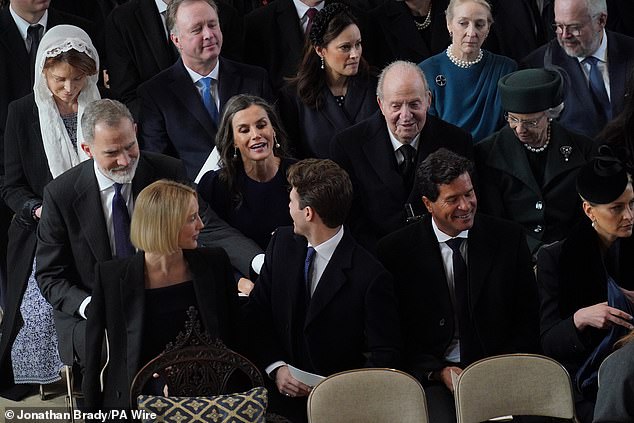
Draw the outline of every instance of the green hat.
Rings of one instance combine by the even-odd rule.
[[[540,112],[559,105],[562,101],[562,80],[560,75],[557,71],[545,69],[526,69],[511,73],[500,78],[498,85],[501,99],[504,110],[509,112],[526,114]]]

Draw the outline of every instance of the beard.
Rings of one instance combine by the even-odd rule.
[[[104,169],[100,168],[101,172],[107,177],[116,183],[124,184],[131,183],[134,177],[138,163],[138,157],[130,160],[130,163],[126,166],[118,167],[110,169]]]

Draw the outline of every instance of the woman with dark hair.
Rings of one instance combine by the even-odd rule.
[[[9,230],[8,277],[7,307],[0,331],[0,390],[15,383],[23,386],[12,388],[13,394],[5,392],[0,394],[19,398],[26,393],[25,384],[42,384],[54,382],[60,378],[59,371],[62,366],[57,349],[57,340],[51,307],[41,295],[34,275],[35,265],[36,230],[42,211],[42,194],[46,184],[67,170],[88,158],[78,144],[83,139],[80,121],[87,104],[101,97],[97,88],[99,57],[88,35],[81,29],[68,25],[58,25],[46,32],[38,48],[35,63],[34,92],[10,104],[5,134],[3,199],[15,213]]]
[[[582,209],[587,217],[566,239],[544,247],[538,252],[537,277],[540,295],[541,343],[544,353],[561,362],[571,375],[575,387],[577,415],[582,423],[591,422],[596,395],[598,367],[611,350],[613,344],[634,327],[632,319],[632,307],[627,292],[634,289],[634,244],[632,229],[634,222],[634,195],[631,178],[620,161],[602,147],[599,156],[582,167],[577,176],[577,190],[582,199]]]
[[[329,158],[329,142],[336,133],[368,117],[378,109],[375,92],[376,81],[369,73],[368,66],[362,55],[362,39],[357,20],[348,7],[340,3],[331,3],[318,12],[315,17],[305,44],[303,58],[297,74],[281,92],[279,102],[280,115],[298,157]]]
[[[137,196],[130,226],[130,241],[139,251],[131,257],[98,263],[86,331],[86,373],[83,387],[87,406],[92,409],[125,409],[129,407],[130,387],[136,372],[148,362],[163,351],[168,342],[174,341],[179,332],[184,331],[188,308],[194,306],[197,310],[204,330],[213,338],[218,338],[231,348],[236,348],[240,336],[238,298],[230,263],[226,252],[220,248],[197,248],[197,239],[203,224],[199,215],[196,191],[190,187],[170,180],[159,180],[147,186]],[[106,356],[105,365],[101,357]]]

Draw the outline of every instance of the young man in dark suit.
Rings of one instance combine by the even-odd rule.
[[[413,210],[412,214],[418,215],[423,211],[420,203],[414,176],[415,166],[431,153],[442,146],[469,158],[473,158],[472,136],[462,129],[427,114],[431,98],[424,75],[418,66],[410,62],[396,61],[384,68],[379,78],[377,89],[377,100],[381,110],[369,118],[341,132],[333,138],[330,148],[332,158],[349,173],[355,188],[355,197],[349,221],[352,231],[362,245],[374,252],[378,239],[404,226],[408,217],[406,210]]]
[[[471,180],[472,162],[446,149],[441,149],[427,156],[417,171],[423,202],[429,214],[419,221],[387,236],[379,242],[378,258],[394,276],[404,342],[404,367],[425,386],[431,421],[436,423],[455,422],[452,372],[459,375],[466,366],[482,358],[498,354],[536,351],[538,347],[539,327],[537,289],[530,255],[522,229],[518,225],[476,213],[477,201]]]
[[[181,161],[155,153],[140,153],[136,138],[135,125],[128,109],[122,104],[113,100],[98,100],[87,107],[82,118],[82,128],[85,138],[80,147],[94,160],[87,160],[59,176],[46,186],[44,192],[41,219],[37,229],[36,277],[44,298],[52,305],[59,342],[60,357],[65,364],[72,365],[75,361],[82,368],[85,363],[85,320],[90,313],[91,292],[93,288],[95,263],[129,255],[131,245],[121,245],[116,226],[115,195],[120,197],[128,211],[128,222],[134,208],[134,198],[144,187],[159,179],[187,181]],[[231,258],[242,257],[247,270],[251,259],[260,249],[221,220],[208,208],[201,212],[208,233],[199,236],[201,244],[224,247]]]
[[[248,308],[255,335],[254,349],[259,363],[277,384],[271,393],[272,406],[294,421],[306,421],[306,400],[310,387],[292,377],[288,365],[325,376],[345,370],[363,367],[394,367],[397,363],[400,341],[397,311],[391,277],[375,258],[357,244],[343,224],[352,200],[352,185],[346,172],[330,160],[306,159],[289,168],[288,179],[291,187],[289,209],[294,225],[278,229],[273,236],[267,250],[263,268],[249,299]]]
[[[138,94],[141,101],[140,118],[140,140],[142,149],[167,154],[181,159],[184,163],[189,177],[194,180],[213,148],[224,104],[234,95],[246,93],[259,96],[267,100],[272,100],[272,93],[267,73],[264,69],[239,63],[220,57],[223,41],[223,37],[218,16],[218,9],[213,0],[171,0],[167,10],[166,21],[172,42],[180,52],[180,60],[139,87]]]

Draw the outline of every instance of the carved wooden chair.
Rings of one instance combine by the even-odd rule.
[[[175,341],[168,344],[163,352],[140,369],[133,380],[130,390],[130,403],[132,408],[137,408],[137,399],[148,383],[156,383],[157,379],[154,375],[159,375],[160,384],[166,384],[168,396],[189,397],[214,396],[247,390],[256,387],[265,385],[261,374],[255,365],[243,356],[227,348],[220,339],[212,339],[201,327],[197,310],[191,306],[187,313],[188,317],[184,331],[179,333]],[[288,422],[288,420],[269,413],[266,418],[267,422]]]

